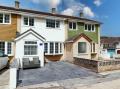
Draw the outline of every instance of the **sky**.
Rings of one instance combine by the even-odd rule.
[[[120,0],[19,0],[20,2],[20,8],[36,10],[46,12],[50,12],[51,10],[51,8],[57,8],[57,13],[67,15],[75,16],[79,16],[79,14],[81,11],[83,12],[85,17],[88,18],[93,19],[99,21],[103,23],[101,26],[101,35],[104,36],[120,36]],[[14,1],[16,0],[0,0],[0,5],[10,6],[14,7]]]

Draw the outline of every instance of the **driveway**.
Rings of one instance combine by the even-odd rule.
[[[91,70],[81,67],[80,67],[76,65],[70,63],[64,62],[50,62],[46,64],[45,67],[41,68],[34,69],[30,69],[22,70],[22,68],[19,72],[18,85],[19,86],[27,86],[31,85],[44,83],[46,82],[50,82],[66,80],[70,79],[79,78],[84,79],[86,77],[91,77],[93,79],[98,77],[98,74],[95,73],[90,71]]]

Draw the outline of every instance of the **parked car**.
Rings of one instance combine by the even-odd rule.
[[[0,50],[0,70],[6,67],[7,67],[8,61],[9,60],[8,56],[3,53],[4,52]]]

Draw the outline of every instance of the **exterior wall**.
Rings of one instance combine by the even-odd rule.
[[[70,61],[73,61],[73,43],[66,43],[65,46],[65,51],[64,56],[65,54],[64,60],[72,62]]]
[[[69,30],[68,32],[68,36],[69,38],[79,34],[82,33],[84,33],[86,35],[95,42],[98,43],[99,39],[99,36],[98,35],[100,34],[99,30],[100,30],[98,25],[95,26],[96,28],[95,32],[91,32],[87,31],[84,30],[84,23],[78,22],[77,25],[77,29],[75,30]]]
[[[13,14],[11,14],[11,24],[0,24],[0,40],[6,41],[10,41],[15,39],[16,35],[17,27],[17,15]]]
[[[17,41],[16,42],[16,47],[15,52],[16,50],[15,58],[19,60],[18,61],[20,64],[22,69],[22,58],[25,57],[31,57],[38,56],[41,62],[40,62],[42,67],[43,65],[44,67],[44,46],[43,42],[39,39],[34,36],[35,35],[30,34],[21,39]],[[38,55],[30,56],[25,56],[24,53],[24,41],[37,41],[38,47]],[[43,45],[41,47],[40,44],[41,42]]]
[[[46,19],[42,18],[38,18],[36,17],[34,21],[35,25],[33,26],[24,26],[23,21],[23,16],[21,19],[21,33],[22,33],[30,29],[30,28],[37,32],[38,33],[46,39],[46,41],[51,41],[64,42],[65,40],[65,30],[64,21],[60,20],[60,28],[57,28],[53,29],[55,28],[50,28],[46,27]],[[55,19],[52,17],[51,17],[51,18]]]
[[[62,60],[62,56],[64,55],[45,55],[45,59],[46,63],[48,61],[58,61]]]
[[[91,59],[91,45],[85,38],[81,37],[80,39],[76,41],[73,45],[73,57],[82,58],[87,59]],[[78,42],[86,42],[87,44],[87,49],[86,53],[78,53]]]

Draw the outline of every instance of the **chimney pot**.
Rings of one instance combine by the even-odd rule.
[[[84,17],[84,16],[83,12],[80,12],[80,17]]]
[[[52,14],[56,14],[56,8],[52,8],[52,12],[51,10]]]
[[[21,3],[17,0],[15,0],[15,8],[19,9],[19,5]]]

